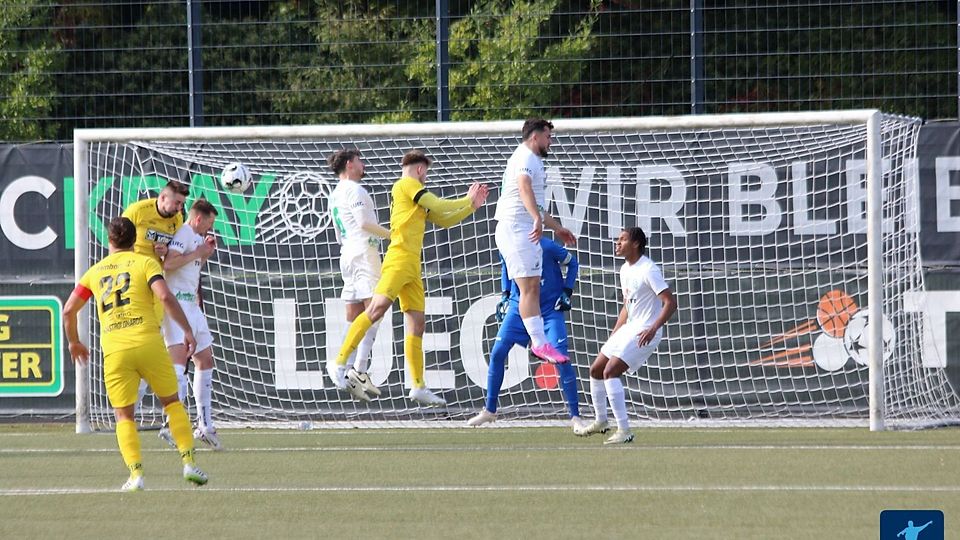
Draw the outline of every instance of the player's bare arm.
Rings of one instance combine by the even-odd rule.
[[[191,355],[195,351],[197,343],[187,318],[177,300],[162,279],[156,279],[150,285],[153,292],[158,299],[163,303],[165,311],[184,331],[184,343],[187,348],[187,356]]]
[[[614,327],[611,333],[614,333],[621,327],[626,323],[628,315],[626,307],[626,300],[623,306],[618,315],[618,317]]]
[[[653,339],[657,331],[671,318],[677,309],[677,305],[675,297],[669,288],[660,292],[658,296],[663,306],[659,315],[650,327],[640,332],[637,337],[638,343],[641,347],[650,343]]]
[[[207,236],[203,244],[199,245],[194,251],[187,253],[182,253],[175,250],[169,250],[163,261],[163,267],[164,271],[170,271],[178,269],[198,259],[204,261],[210,257],[216,248],[215,239],[211,236]]]
[[[576,242],[576,237],[570,230],[562,226],[562,224],[555,218],[544,211],[543,216],[544,224],[555,232],[559,240],[560,240],[567,246],[573,246]]]
[[[533,220],[534,224],[529,235],[530,241],[537,244],[542,236],[544,220],[543,215],[538,207],[532,185],[532,179],[529,175],[521,174],[517,178],[520,199],[524,207]]]
[[[86,303],[88,298],[83,297],[75,291],[70,296],[65,304],[63,317],[66,335],[68,342],[69,351],[71,358],[75,363],[86,364],[89,359],[89,350],[79,339],[77,320],[78,313]]]

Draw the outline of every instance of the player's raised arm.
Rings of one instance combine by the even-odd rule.
[[[215,240],[211,235],[211,242],[206,241],[196,249],[188,253],[184,253],[184,248],[182,244],[178,244],[175,238],[168,247],[167,255],[163,260],[163,268],[166,272],[178,269],[198,259],[205,260],[211,256],[216,248]]]

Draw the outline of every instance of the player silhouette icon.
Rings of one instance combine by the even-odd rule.
[[[900,531],[897,535],[898,538],[902,536],[904,537],[904,540],[917,540],[920,532],[933,523],[932,521],[928,521],[927,523],[922,526],[918,527],[914,526],[912,519],[907,521],[907,527]]]

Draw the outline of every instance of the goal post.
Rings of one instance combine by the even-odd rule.
[[[622,307],[612,241],[623,227],[640,225],[650,237],[648,249],[678,297],[679,309],[649,363],[624,381],[632,420],[701,425],[705,422],[856,424],[876,429],[919,426],[957,419],[960,401],[940,362],[922,358],[927,327],[918,293],[923,290],[916,194],[916,150],[920,121],[869,110],[846,111],[554,120],[554,140],[547,162],[549,211],[576,234],[580,275],[567,325],[583,414],[590,415],[588,370]],[[304,419],[319,425],[457,425],[483,407],[487,356],[498,327],[493,317],[499,293],[499,264],[493,237],[493,212],[506,159],[520,141],[521,121],[406,124],[75,130],[76,275],[107,253],[102,225],[133,201],[152,196],[171,178],[190,184],[192,199],[206,196],[217,208],[218,251],[204,270],[204,308],[215,337],[214,411],[218,422],[291,426]],[[381,323],[371,360],[371,376],[385,394],[367,405],[333,388],[326,371],[346,331],[336,244],[325,200],[335,183],[325,158],[343,146],[358,148],[367,167],[366,184],[385,226],[389,218],[389,189],[400,173],[399,160],[405,151],[419,147],[435,160],[425,185],[442,196],[462,195],[474,180],[494,187],[485,207],[449,231],[427,226],[422,266],[427,297],[426,382],[450,403],[446,409],[424,410],[405,399],[409,378],[403,369],[403,322],[396,308]],[[500,421],[557,424],[566,414],[555,371],[518,347],[511,352],[500,400]],[[91,366],[77,375],[77,431],[109,429],[114,422],[104,392],[97,324],[89,308],[80,329],[93,350]],[[242,196],[224,191],[216,180],[224,164],[241,161],[254,173],[254,186]],[[150,398],[140,409],[141,422],[159,423],[162,409]]]

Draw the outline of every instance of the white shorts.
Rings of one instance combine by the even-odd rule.
[[[340,260],[340,267],[344,284],[341,295],[341,299],[348,303],[359,303],[373,297],[375,288],[381,276],[381,262],[378,249],[371,247],[364,251],[342,254]]]
[[[642,347],[638,345],[637,335],[648,326],[642,321],[635,321],[627,323],[611,335],[607,341],[601,348],[600,353],[609,358],[617,357],[628,365],[631,372],[635,372],[645,364],[657,347],[662,337],[662,329],[658,330],[651,342]]]
[[[508,277],[512,279],[527,277],[542,276],[542,249],[539,243],[530,242],[529,235],[533,224],[522,222],[498,221],[495,230],[495,241],[498,249],[506,264]]]
[[[203,351],[213,345],[213,338],[208,326],[207,320],[200,308],[195,302],[178,301],[192,329],[194,336],[197,341],[197,346],[196,351]],[[165,315],[162,324],[162,329],[165,346],[169,347],[174,345],[183,344],[184,333],[180,326],[173,321],[169,315]]]

